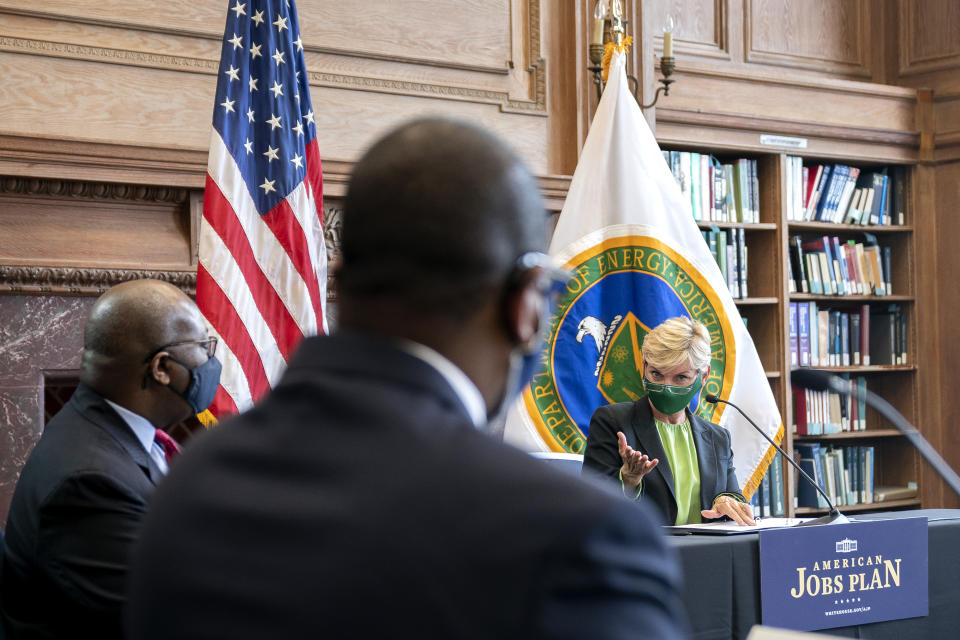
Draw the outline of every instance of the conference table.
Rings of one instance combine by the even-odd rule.
[[[724,536],[692,534],[670,536],[669,541],[680,557],[684,579],[683,596],[689,618],[691,637],[696,640],[744,639],[753,625],[761,623],[761,600],[758,532]],[[960,638],[960,509],[926,509],[854,515],[851,519],[858,521],[913,517],[928,517],[929,575],[929,616],[823,630],[822,633],[843,637],[871,639],[921,639]],[[767,625],[776,626],[774,621],[764,621]]]

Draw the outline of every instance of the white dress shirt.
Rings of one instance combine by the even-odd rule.
[[[131,429],[145,450],[155,462],[164,475],[168,472],[165,450],[155,439],[156,429],[149,420],[105,398],[103,399],[114,409]]]
[[[398,340],[398,346],[406,352],[433,367],[449,384],[464,406],[475,427],[483,427],[487,421],[487,417],[485,405],[482,395],[479,390],[469,377],[451,361],[433,349],[422,344],[407,340]]]

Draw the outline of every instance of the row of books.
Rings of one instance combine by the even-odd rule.
[[[814,391],[797,387],[793,387],[793,399],[795,434],[800,435],[828,435],[842,432],[865,431],[867,427],[867,413],[864,398],[866,390],[866,378],[858,377],[852,380],[859,390],[858,394],[842,396],[832,391]]]
[[[733,298],[748,298],[747,257],[744,228],[725,230],[713,229],[701,230],[702,235],[717,263]]]
[[[789,306],[789,331],[791,366],[834,367],[908,364],[908,352],[907,315],[899,305],[893,304],[878,308],[866,304],[850,309],[824,308],[812,302],[791,302]]]
[[[827,446],[814,442],[794,443],[795,453],[799,455],[798,463],[805,472],[810,475],[831,499],[835,505],[849,505],[874,502],[874,487],[876,460],[876,452],[874,446]],[[800,478],[797,484],[797,506],[804,507],[826,508],[828,506],[824,498],[804,479]]]
[[[892,295],[891,269],[892,253],[891,247],[878,247],[875,236],[864,233],[867,237],[864,243],[853,240],[842,241],[837,237],[824,236],[807,240],[798,235],[790,238],[789,287],[791,292],[797,292],[830,295]]]
[[[906,174],[904,167],[897,166],[875,170],[867,170],[845,165],[804,165],[801,157],[788,157],[786,177],[788,212],[788,221],[816,221],[860,225],[904,225],[904,219]]]
[[[663,155],[691,208],[694,219],[698,221],[759,223],[759,185],[756,160],[742,158],[725,164],[707,154],[663,150]]]
[[[758,517],[782,517],[786,515],[784,491],[783,470],[782,456],[777,452],[757,490],[751,498],[754,515]]]

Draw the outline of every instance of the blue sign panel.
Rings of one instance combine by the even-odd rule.
[[[815,630],[928,615],[928,526],[926,517],[760,531],[762,624],[797,630]]]

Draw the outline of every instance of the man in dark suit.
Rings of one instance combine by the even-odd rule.
[[[10,638],[122,638],[122,614],[130,549],[155,486],[167,469],[167,449],[176,449],[171,438],[158,429],[184,420],[205,401],[211,381],[219,380],[219,363],[211,356],[216,342],[208,337],[206,326],[194,303],[176,287],[159,281],[145,280],[123,283],[107,291],[94,305],[84,331],[81,383],[66,405],[50,420],[20,475],[7,522],[0,603]]]
[[[543,253],[546,215],[534,180],[516,156],[490,135],[474,127],[446,120],[420,120],[401,127],[374,145],[356,166],[346,199],[342,235],[343,264],[338,274],[340,330],[333,336],[307,339],[277,386],[255,409],[201,436],[154,497],[131,577],[131,628],[133,638],[443,637],[448,638],[677,638],[681,634],[676,565],[651,512],[579,478],[558,472],[481,432],[488,419],[514,397],[537,357],[549,311],[549,292],[567,281]]]

